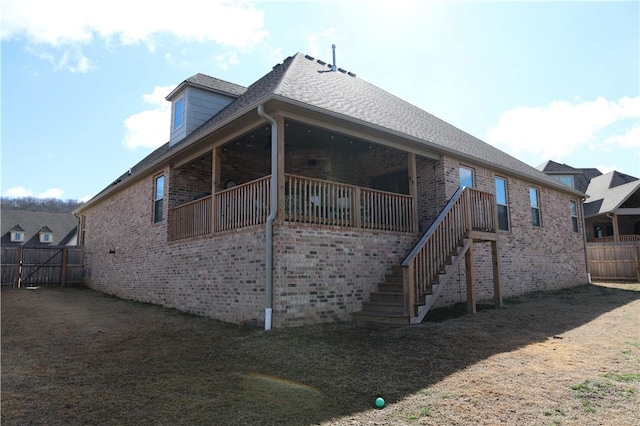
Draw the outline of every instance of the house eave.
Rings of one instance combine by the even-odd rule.
[[[584,198],[585,194],[561,184],[539,179],[482,159],[477,158],[452,149],[447,148],[433,142],[408,135],[401,132],[311,105],[275,94],[270,94],[254,101],[214,126],[199,132],[198,129],[171,148],[153,162],[136,172],[134,176],[118,185],[109,188],[88,201],[74,212],[78,214],[104,198],[124,188],[157,171],[159,165],[168,163],[172,159],[236,120],[257,109],[258,105],[264,105],[272,101],[277,101],[317,113],[326,116],[342,120],[377,131],[408,143],[403,143],[405,149],[420,155],[435,159],[445,155],[476,164],[488,167],[496,171],[513,176],[578,197]],[[193,83],[185,81],[167,96],[167,100],[185,86],[197,86]]]

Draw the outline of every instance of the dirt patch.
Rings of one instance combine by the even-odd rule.
[[[583,286],[559,292],[535,294],[507,300],[504,309],[484,309],[476,314],[450,318],[440,315],[436,321],[410,327],[387,327],[346,323],[252,332],[239,327],[150,305],[120,300],[90,290],[53,288],[32,290],[2,289],[2,424],[275,424],[379,425],[422,424],[633,425],[640,416],[640,284],[608,284]],[[387,401],[385,407],[377,410],[373,404],[379,395]]]

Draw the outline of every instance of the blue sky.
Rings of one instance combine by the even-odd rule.
[[[2,0],[1,27],[1,195],[88,200],[169,138],[169,103],[163,99],[181,81],[198,72],[247,86],[288,56],[299,51],[332,62],[331,44],[337,44],[337,65],[534,166],[550,159],[577,167],[598,167],[603,173],[614,169],[640,178],[640,2],[538,2],[310,1],[222,2],[193,0],[167,1]]]

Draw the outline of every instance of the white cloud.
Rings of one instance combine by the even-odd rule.
[[[54,55],[52,52],[39,49],[35,50],[35,54],[42,59],[48,61],[52,65],[54,70],[58,70],[65,69],[74,73],[86,73],[95,68],[90,61],[81,51],[77,46],[71,46],[73,47],[63,49],[63,52],[58,55]]]
[[[3,0],[0,18],[0,36],[2,40],[22,38],[34,44],[54,47],[86,45],[97,39],[101,39],[108,43],[116,41],[124,45],[144,43],[150,50],[154,50],[159,36],[168,34],[183,41],[210,42],[239,49],[248,49],[260,43],[268,34],[264,27],[264,12],[257,10],[250,2],[222,0],[217,1],[183,0],[178,4],[164,0],[118,0],[102,1],[68,0],[45,1],[39,0]],[[90,66],[88,60],[84,62],[80,53],[73,67],[79,71]],[[56,61],[69,62],[70,58],[63,58]]]
[[[226,53],[219,55],[213,57],[219,64],[220,68],[226,71],[230,68],[228,66],[240,64],[236,52],[229,52],[231,53]]]
[[[124,120],[126,132],[123,144],[131,149],[135,149],[139,147],[150,148],[155,148],[167,142],[169,138],[169,132],[171,112],[171,104],[165,98],[176,86],[156,86],[152,93],[143,95],[142,99],[153,107],[151,108],[130,116]]]
[[[62,199],[64,192],[63,190],[56,188],[50,188],[45,191],[37,196],[37,198],[41,198],[46,199],[51,198]]]
[[[6,197],[14,198],[18,198],[33,197],[34,195],[33,191],[21,186],[8,189],[2,194]],[[36,198],[47,199],[51,198],[62,199],[64,192],[63,190],[56,188],[51,188],[37,195]]]
[[[21,186],[17,186],[19,187],[10,188],[5,191],[4,196],[14,198],[18,198],[29,197],[33,196],[33,192]]]
[[[601,97],[595,100],[578,103],[563,101],[555,101],[544,107],[517,107],[502,114],[496,125],[487,132],[486,141],[499,147],[516,156],[522,155],[535,156],[537,161],[543,161],[548,159],[561,160],[580,148],[603,149],[608,144],[609,148],[638,146],[639,142],[640,97],[630,98],[625,96],[618,101],[610,101]]]

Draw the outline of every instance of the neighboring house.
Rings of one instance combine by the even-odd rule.
[[[574,187],[587,195],[584,204],[584,213],[586,228],[586,234],[588,242],[640,242],[640,182],[638,178],[615,171],[603,174],[595,168],[579,169],[563,164],[550,161],[539,166],[540,170],[554,177],[569,186]]]
[[[467,300],[472,311],[476,300],[494,299],[498,305],[505,296],[578,285],[587,282],[582,217],[574,218],[583,194],[422,110],[345,71],[298,52],[247,88],[199,74],[184,81],[166,98],[172,102],[171,139],[74,212],[80,217],[80,243],[85,246],[86,283],[92,288],[124,298],[153,303],[231,322],[257,318],[266,328],[353,319],[354,314],[368,320],[409,324],[421,321],[429,308]]]
[[[1,231],[1,247],[13,247],[20,246],[32,248],[39,247],[59,247],[77,245],[77,228],[78,220],[71,214],[26,211],[20,210],[3,209],[0,213]]]

